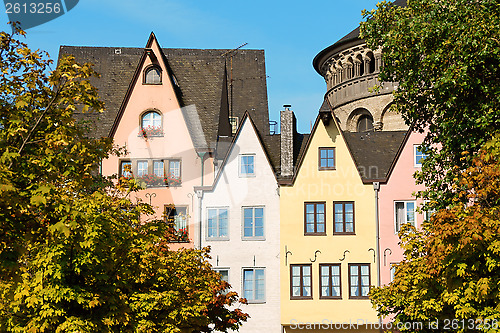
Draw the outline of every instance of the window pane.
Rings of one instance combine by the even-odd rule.
[[[338,286],[332,288],[332,296],[340,296],[340,287],[336,287]]]
[[[227,236],[228,234],[228,214],[227,209],[220,209],[219,212],[219,237]]]
[[[346,228],[345,232],[354,232],[354,224],[352,223],[346,223]]]
[[[314,212],[314,204],[306,204],[306,213],[309,214],[313,214]]]
[[[408,202],[406,203],[407,207],[407,222],[414,224],[415,220],[415,211],[414,202]]]
[[[325,225],[323,224],[318,224],[317,227],[317,231],[318,233],[322,233],[325,232]]]
[[[310,276],[311,274],[311,267],[309,266],[303,266],[303,275],[306,276]]]
[[[130,161],[123,161],[125,162],[121,162],[121,174],[123,177],[127,177],[127,178],[132,176],[132,165]]]
[[[255,276],[256,282],[255,287],[256,285],[256,300],[264,300],[265,290],[265,283],[264,270],[262,269],[256,269],[255,272]]]
[[[326,286],[323,285],[321,289],[322,295],[323,296],[332,296],[329,293],[329,288],[330,287]]]
[[[304,276],[303,279],[303,285],[307,287],[311,286],[311,280],[310,276]]]
[[[300,276],[293,276],[292,279],[292,286],[300,286]]]
[[[361,296],[368,296],[369,291],[369,287],[362,287],[361,290],[362,290],[361,292]]]
[[[221,270],[223,269],[219,270],[220,269],[216,270],[221,276],[221,280],[228,282],[229,280],[229,270]]]
[[[320,214],[324,214],[325,210],[324,211],[325,207],[325,204],[317,204],[317,213]]]
[[[169,171],[170,175],[176,178],[179,178],[180,176],[180,161],[170,161],[169,164]]]
[[[164,177],[164,165],[163,161],[154,161],[154,174],[159,177]]]
[[[293,296],[300,296],[300,288],[301,290],[300,286],[296,286],[295,288],[295,285],[292,289],[292,292]]]
[[[157,84],[161,82],[160,79],[160,73],[159,69],[155,68],[152,68],[148,70],[146,74],[146,83],[153,84]]]
[[[362,265],[361,268],[361,274],[364,275],[368,275],[369,273],[369,267],[366,265]]]
[[[244,282],[243,281],[244,289],[244,297],[249,300],[253,300],[254,298],[253,292],[255,291],[253,289],[254,285],[254,271],[252,270],[244,270],[244,274],[243,278]]]
[[[295,276],[300,276],[300,267],[298,266],[292,266],[292,275]]]
[[[247,237],[252,237],[253,235],[254,226],[253,217],[253,209],[251,208],[244,208],[244,236]]]
[[[137,162],[138,172],[138,176],[143,176],[147,174],[148,172],[148,161],[139,161]]]
[[[329,266],[321,266],[321,272],[322,276],[328,276],[329,272]]]

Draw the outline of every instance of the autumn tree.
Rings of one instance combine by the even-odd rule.
[[[381,80],[398,82],[398,89],[394,91],[394,108],[401,113],[407,124],[420,131],[429,129],[424,145],[429,148],[430,157],[424,162],[421,173],[417,173],[418,182],[425,184],[427,189],[422,196],[432,200],[437,207],[444,207],[451,203],[454,194],[450,186],[456,178],[457,172],[469,166],[475,153],[500,127],[500,7],[497,0],[399,0],[396,5],[386,1],[379,3],[376,10],[363,12],[365,22],[361,22],[361,36],[366,39],[368,46],[373,49],[381,48],[383,60],[380,76]],[[469,151],[470,155],[463,159],[461,151]]]
[[[440,320],[440,331],[445,331],[444,326],[447,320],[455,320],[462,328],[449,326],[450,330],[455,332],[474,331],[497,332],[500,328],[500,134],[485,144],[478,154],[472,158],[472,166],[461,172],[454,187],[458,195],[452,207],[435,212],[429,222],[425,222],[420,230],[407,226],[402,233],[402,245],[405,251],[405,259],[397,265],[394,281],[387,286],[373,289],[371,293],[372,302],[381,315],[394,314],[397,322],[426,322]],[[463,158],[469,158],[470,153],[464,151]],[[430,332],[437,329],[426,329]]]
[[[165,222],[152,220],[148,223],[141,223],[141,216],[147,216],[154,211],[148,204],[130,201],[130,194],[137,186],[132,179],[127,185],[115,187],[112,182],[99,176],[96,171],[100,160],[120,151],[115,150],[110,139],[88,139],[85,131],[72,117],[77,107],[89,112],[99,112],[104,106],[98,99],[97,90],[88,82],[91,76],[97,75],[89,64],[78,65],[72,57],[61,58],[57,69],[51,71],[51,62],[44,53],[31,50],[16,38],[23,31],[15,30],[14,34],[0,33],[0,310],[0,332],[196,332],[225,331],[238,328],[247,316],[238,309],[238,295],[233,292],[224,292],[228,286],[207,262],[208,250],[170,251],[165,241]]]

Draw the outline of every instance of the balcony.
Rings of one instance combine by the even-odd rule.
[[[326,94],[331,104],[334,108],[360,99],[379,95],[392,93],[393,90],[397,88],[397,83],[391,82],[383,82],[378,92],[370,91],[370,89],[380,85],[380,81],[378,79],[378,72],[355,77],[342,82],[329,89]]]

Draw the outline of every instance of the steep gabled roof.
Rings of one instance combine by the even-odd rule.
[[[362,178],[363,182],[379,181],[386,182],[391,167],[401,145],[405,138],[407,131],[381,131],[379,132],[367,132],[363,133],[353,132],[344,132],[343,135]]]
[[[254,130],[258,141],[268,162],[273,170],[277,180],[278,175],[277,170],[281,169],[280,168],[280,135],[269,135],[261,136],[257,127],[251,116],[247,111],[245,113],[239,124],[237,131],[233,137],[231,142],[227,148],[226,154],[219,169],[212,185],[195,187],[195,190],[201,189],[205,191],[213,191],[217,184],[222,174],[234,147],[238,140],[243,127],[247,121],[248,121]]]
[[[284,179],[279,183],[282,185],[293,185],[299,171],[305,155],[310,145],[313,136],[322,117],[328,116],[334,122],[347,146],[349,152],[358,170],[361,180],[365,183],[370,183],[375,181],[386,182],[392,168],[395,160],[399,155],[402,147],[406,141],[408,131],[387,131],[363,133],[354,133],[342,131],[329,103],[327,98],[325,98],[320,108],[314,125],[310,135],[304,135],[298,156],[298,160],[294,169],[294,173],[291,179]]]
[[[218,49],[162,49],[171,74],[171,79],[177,87],[177,93],[181,107],[192,106],[183,112],[197,149],[206,149],[202,146],[205,141],[208,148],[215,148],[217,138],[225,58],[221,55],[229,51]],[[59,56],[73,54],[78,62],[92,62],[97,72],[101,74],[100,78],[91,80],[92,84],[98,88],[100,97],[105,103],[106,110],[103,114],[81,113],[76,114],[77,119],[90,121],[91,136],[98,137],[109,136],[111,129],[135,72],[144,53],[144,48],[98,47],[61,46]],[[232,53],[232,86],[233,116],[237,116],[241,120],[247,110],[261,133],[269,133],[269,122],[264,50],[239,50]],[[198,126],[195,130],[189,125],[194,122],[201,126],[201,134]],[[228,82],[228,89],[231,95],[231,82]]]

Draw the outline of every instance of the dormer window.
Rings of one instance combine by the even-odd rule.
[[[150,66],[145,70],[144,77],[144,84],[161,84],[161,69],[157,66]]]
[[[162,117],[160,113],[155,111],[149,111],[144,113],[141,117],[141,135],[145,137],[152,136],[163,136],[162,121]]]

